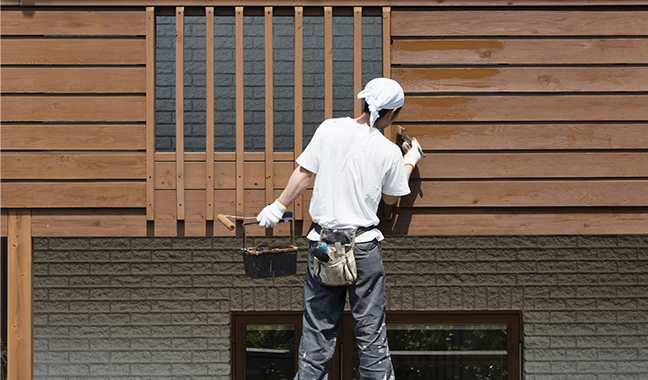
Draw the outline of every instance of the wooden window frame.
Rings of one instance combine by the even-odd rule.
[[[393,311],[388,310],[386,320],[386,325],[483,325],[488,324],[507,325],[508,341],[507,351],[509,380],[521,380],[522,366],[523,328],[522,324],[523,318],[522,311],[514,310],[450,311],[407,311],[403,310]],[[298,347],[301,337],[303,311],[260,311],[248,312],[232,311],[231,316],[231,326],[232,378],[238,380],[245,379],[246,358],[245,351],[245,334],[247,325],[295,325],[295,372],[297,368]],[[353,378],[352,364],[342,368],[342,363],[353,363],[353,349],[343,349],[354,343],[353,328],[353,318],[350,312],[346,310],[343,314],[334,357],[329,374],[329,380],[349,379]]]

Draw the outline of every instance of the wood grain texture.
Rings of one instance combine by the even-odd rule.
[[[429,150],[521,150],[606,149],[644,149],[648,144],[648,123],[628,124],[611,123],[607,124],[592,124],[584,123],[582,124],[444,124],[412,125],[402,124],[411,136],[417,138],[424,149]]]
[[[154,160],[156,140],[156,46],[156,22],[155,9],[152,7],[148,7],[145,14],[146,18],[146,62],[145,73],[146,103],[146,187],[147,198],[146,213],[147,220],[154,220],[154,182],[155,184]]]
[[[105,36],[109,35],[132,36],[145,34],[145,12],[133,11],[87,10],[83,9],[65,10],[40,10],[28,12],[13,10],[4,10],[0,15],[2,27],[1,32],[3,36],[16,35],[98,35]]]
[[[214,72],[214,9],[213,7],[206,7],[206,103],[206,153],[205,172],[206,194],[206,205],[205,214],[206,220],[214,220],[214,201],[213,197],[214,193],[214,136],[215,119],[214,121],[215,106],[214,81],[215,77]]]
[[[176,134],[175,139],[176,163],[176,194],[177,220],[184,220],[185,210],[185,191],[184,155],[185,147],[184,138],[185,134],[184,127],[184,44],[185,39],[184,35],[185,11],[185,7],[176,7],[176,14],[175,63],[176,82],[175,83],[175,130]]]
[[[145,146],[145,128],[143,124],[125,125],[110,125],[76,124],[61,125],[47,124],[2,124],[2,138],[0,142],[3,150],[136,150],[143,150]]]
[[[402,197],[399,205],[405,207],[577,207],[638,207],[645,206],[645,196],[648,192],[648,180],[637,180],[579,181],[575,180],[553,181],[548,180],[526,181],[504,181],[453,181],[443,182],[411,181],[410,186],[412,192],[409,196]]]
[[[33,231],[33,236],[38,237],[142,237],[147,236],[147,227],[145,209],[50,209],[33,209],[32,225]]]
[[[519,36],[628,36],[648,34],[648,11],[624,11],[602,10],[591,11],[569,10],[511,10],[491,10],[467,11],[463,10],[443,11],[409,11],[405,10],[392,12],[392,36]]]
[[[31,96],[17,96],[11,95],[2,97],[3,111],[0,118],[4,122],[33,122],[40,121],[63,122],[138,122],[146,120],[146,96],[57,96],[53,95]]]
[[[608,211],[578,210],[559,210],[553,209],[545,210],[519,211],[512,213],[508,210],[442,210],[401,208],[395,210],[396,216],[390,221],[380,226],[382,231],[387,235],[567,235],[590,234],[648,234],[648,211],[644,209],[631,212],[621,209]]]
[[[19,65],[41,65],[54,64],[61,65],[65,64],[72,65],[108,65],[117,64],[128,65],[145,64],[146,55],[145,40],[138,38],[121,38],[117,39],[105,38],[9,38],[3,38],[1,64],[6,65],[12,64]]]
[[[236,164],[233,162],[215,162],[213,177],[215,182],[214,189],[236,189]],[[244,184],[245,189],[265,189],[265,164],[262,162],[246,162],[244,166],[245,179]],[[205,175],[205,167],[204,163],[196,162],[185,162],[185,175],[186,173],[185,185],[186,189],[205,189],[204,177]],[[155,189],[175,189],[175,168],[173,163],[167,162],[157,162],[155,165],[156,178]],[[289,162],[274,162],[275,184],[275,189],[282,188],[287,182],[293,170],[293,163]]]
[[[31,211],[27,208],[8,211],[7,263],[7,377],[13,379],[33,379],[33,272],[32,225]]]
[[[146,190],[145,181],[139,182],[3,182],[1,198],[3,207],[13,208],[137,208],[146,206]]]
[[[62,67],[4,67],[0,73],[1,87],[2,93],[142,93],[146,92],[145,83],[145,69],[138,67],[122,67],[98,68],[80,67],[76,68]]]
[[[527,152],[503,153],[430,153],[417,165],[418,171],[412,176],[427,179],[444,179],[533,178],[610,178],[631,177],[648,178],[648,153],[642,152],[616,153],[599,152],[593,153],[579,153],[575,152],[561,153],[552,151],[547,153]]]
[[[519,122],[540,121],[544,122],[557,121],[643,121],[648,119],[648,95],[564,95],[546,96],[524,95],[503,95],[483,96],[477,95],[455,96],[412,96],[406,97],[404,105],[398,117],[398,122],[443,122],[447,121],[464,122],[468,121],[483,122]]]
[[[510,67],[505,66],[488,68],[440,68],[396,67],[392,69],[392,78],[400,83],[406,93],[455,92],[597,92],[624,91],[644,91],[648,82],[648,67]]]
[[[144,152],[127,152],[123,153],[107,152],[78,152],[70,153],[48,152],[3,152],[0,164],[3,180],[29,180],[90,179],[146,179],[146,156]]]
[[[0,210],[0,237],[7,237],[7,218],[8,210],[4,208]]]
[[[395,39],[392,44],[391,54],[392,64],[425,64],[430,65],[453,64],[607,64],[638,64],[645,63],[648,52],[648,40],[642,39],[620,38],[610,39],[594,38],[585,38],[581,39],[535,39],[531,41],[524,39],[461,39],[443,40]]]
[[[265,7],[264,14],[264,19],[265,33],[264,37],[265,43],[265,135],[265,177],[266,203],[271,204],[274,200],[273,194],[274,192],[274,165],[273,161],[274,143],[274,95],[273,48],[273,7]]]

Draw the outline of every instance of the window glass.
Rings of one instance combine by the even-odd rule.
[[[293,325],[246,325],[246,343],[245,350],[246,360],[245,364],[246,379],[251,380],[263,380],[270,379],[275,380],[292,379],[295,372],[295,331]]]
[[[506,380],[508,371],[507,344],[507,325],[387,325],[387,335],[396,379],[490,380]],[[354,379],[359,379],[357,347],[354,347]]]

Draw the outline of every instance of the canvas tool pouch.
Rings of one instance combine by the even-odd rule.
[[[355,283],[357,279],[357,268],[354,254],[356,231],[355,229],[326,229],[322,228],[320,234],[319,245],[326,244],[330,261],[324,262],[314,256],[314,273],[319,283],[328,286],[342,286],[351,285]]]

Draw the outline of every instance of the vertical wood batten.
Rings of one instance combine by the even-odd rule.
[[[7,224],[8,233],[7,242],[7,316],[8,331],[7,348],[7,363],[8,379],[33,379],[33,279],[31,216],[31,209],[9,209]]]
[[[294,159],[296,160],[303,151],[303,7],[295,7],[294,25],[295,29],[295,36],[294,67],[295,71],[294,80]],[[299,220],[303,220],[303,196],[300,196],[295,202],[295,219]],[[293,165],[297,168],[297,162]]]
[[[206,169],[205,173],[206,189],[206,210],[205,219],[210,221],[214,219],[214,180],[213,176],[214,170],[214,78],[214,7],[206,7]]]
[[[324,91],[325,103],[325,119],[332,118],[333,114],[333,66],[332,43],[333,39],[332,32],[332,7],[324,7],[324,42],[325,56],[324,58],[325,62],[324,77],[325,87]]]
[[[244,78],[243,55],[243,17],[244,7],[236,7],[235,24],[235,58],[236,62],[235,75],[236,88],[235,92],[236,100],[236,215],[243,216],[244,210]]]
[[[176,182],[177,220],[185,220],[184,166],[184,11],[184,7],[177,7],[176,10]]]
[[[147,200],[146,217],[149,221],[154,220],[154,190],[155,184],[154,177],[155,169],[154,167],[155,163],[154,159],[156,143],[156,134],[155,130],[156,126],[156,65],[155,52],[156,42],[155,37],[156,33],[155,18],[155,7],[147,7],[146,12],[146,100],[147,104],[146,127],[146,178]]]
[[[382,19],[383,23],[382,34],[382,45],[383,67],[383,77],[387,78],[391,78],[391,11],[390,7],[383,7],[383,15]],[[388,137],[388,138],[392,136],[392,127],[390,126],[384,129],[384,135]]]
[[[357,99],[357,94],[361,91],[362,83],[362,7],[354,7],[354,67],[353,71],[354,79],[353,101],[354,105],[354,118],[360,114],[362,104],[361,99]]]
[[[271,204],[274,200],[274,161],[274,148],[273,107],[273,21],[273,7],[265,7],[264,16],[265,14],[265,109],[265,196],[266,204]]]

